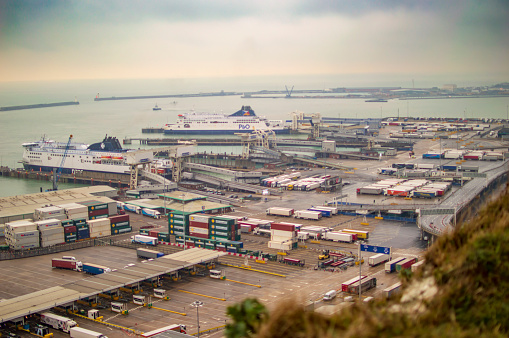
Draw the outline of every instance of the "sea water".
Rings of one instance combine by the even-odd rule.
[[[341,87],[404,86],[396,80],[375,77],[371,80],[367,77],[347,79],[328,75],[329,77],[247,78],[126,80],[97,80],[0,83],[0,106],[20,105],[78,100],[80,105],[0,112],[0,165],[19,168],[22,157],[22,143],[39,140],[43,136],[61,142],[66,142],[71,134],[75,142],[92,143],[101,141],[105,135],[123,138],[150,137],[159,138],[162,134],[141,134],[142,127],[162,127],[166,124],[175,122],[178,114],[191,111],[235,113],[244,105],[250,105],[257,115],[273,119],[290,119],[292,112],[300,111],[309,114],[320,112],[322,116],[347,118],[410,117],[466,117],[507,118],[508,97],[425,100],[390,100],[386,103],[369,103],[362,99],[317,99],[283,98],[277,99],[259,98],[243,98],[239,95],[205,97],[95,101],[95,97],[183,94],[206,92],[239,92],[264,90],[284,90],[287,84],[295,85],[295,89],[324,89]],[[0,177],[0,196],[6,196],[39,192],[42,182]],[[217,147],[205,146],[198,149],[220,153],[240,153],[240,147]],[[440,86],[444,83],[430,82],[421,86]],[[134,142],[129,148],[142,147]],[[151,110],[157,104],[162,110]],[[60,185],[60,189],[75,185]],[[202,137],[197,135],[191,138]]]

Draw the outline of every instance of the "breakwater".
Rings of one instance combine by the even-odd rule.
[[[69,101],[65,102],[46,103],[27,105],[12,106],[0,107],[0,111],[9,111],[18,110],[29,109],[44,108],[51,107],[64,106],[75,105],[79,105],[79,101]]]

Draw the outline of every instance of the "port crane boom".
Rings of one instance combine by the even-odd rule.
[[[58,182],[60,178],[63,168],[67,155],[73,135],[70,135],[63,154],[62,160],[59,167],[55,172],[53,176],[53,189],[51,190],[55,191],[58,190]]]

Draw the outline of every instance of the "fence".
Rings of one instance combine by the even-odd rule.
[[[31,257],[62,252],[72,250],[101,245],[106,245],[102,243],[96,243],[97,240],[93,239],[91,240],[81,241],[79,242],[69,243],[47,247],[41,248],[37,248],[25,250],[18,250],[0,251],[0,260],[9,260],[23,258]]]

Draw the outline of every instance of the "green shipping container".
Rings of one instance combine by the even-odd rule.
[[[215,250],[216,247],[214,243],[205,243],[205,247],[206,249]]]
[[[72,219],[68,219],[66,220],[62,220],[61,222],[62,226],[71,226],[75,225],[73,220]]]
[[[88,228],[88,224],[86,223],[87,219],[83,218],[84,219],[73,219],[73,222],[75,226],[79,229],[86,228]]]
[[[104,214],[104,215],[91,216],[90,219],[91,220],[106,218],[108,218],[108,214]]]
[[[132,227],[128,226],[128,227],[117,228],[111,229],[111,234],[113,235],[125,233],[130,232],[132,231]]]
[[[147,229],[140,229],[140,235],[149,235],[149,231],[151,230]]]
[[[213,225],[230,226],[234,226],[235,224],[235,220],[233,219],[217,217],[213,217],[209,219],[209,225]]]

